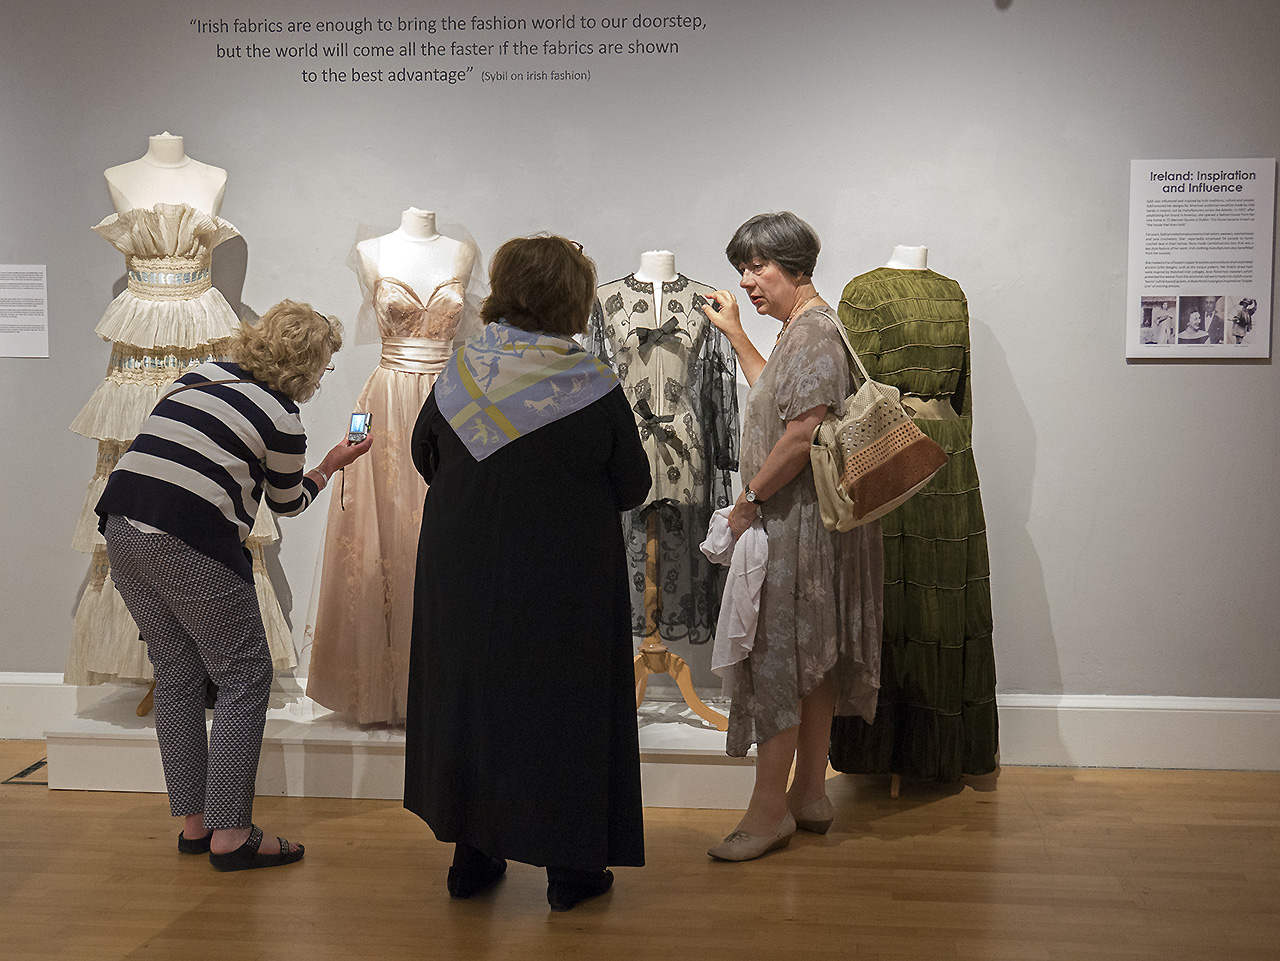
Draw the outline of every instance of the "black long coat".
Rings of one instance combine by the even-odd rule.
[[[630,605],[620,512],[641,504],[652,483],[633,415],[618,387],[600,400],[521,437],[479,462],[470,454],[429,397],[413,433],[413,461],[429,484],[419,544],[407,717],[405,806],[425,820],[441,841],[467,843],[488,854],[534,864],[586,869],[643,864],[643,835]]]

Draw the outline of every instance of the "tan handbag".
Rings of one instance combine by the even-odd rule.
[[[939,445],[921,431],[902,407],[899,389],[873,381],[850,344],[844,326],[836,316],[823,312],[838,330],[861,379],[861,385],[846,399],[844,415],[837,417],[830,409],[814,434],[810,453],[822,520],[827,530],[845,531],[877,519],[897,507],[923,488],[947,462],[947,455]]]

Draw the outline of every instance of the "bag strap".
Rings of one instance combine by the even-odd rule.
[[[852,346],[843,322],[834,313],[833,309],[829,307],[819,308],[819,313],[831,321],[837,330],[845,347],[858,371],[862,376],[865,383],[871,380],[868,372]]]
[[[259,383],[252,379],[239,378],[237,379],[215,380],[183,385],[169,391],[162,396],[161,400],[169,399],[177,393],[187,390],[198,388],[204,388],[226,384],[245,383]]]

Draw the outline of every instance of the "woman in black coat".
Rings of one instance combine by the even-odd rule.
[[[547,867],[549,904],[560,911],[608,889],[613,880],[607,865],[643,865],[643,836],[629,594],[620,513],[641,504],[651,482],[635,422],[612,370],[571,340],[585,329],[595,289],[595,267],[576,244],[558,236],[510,240],[493,256],[490,295],[481,309],[486,328],[453,356],[419,416],[413,436],[413,461],[429,485],[419,545],[407,725],[405,805],[427,822],[440,840],[456,844],[447,887],[454,898],[466,898],[498,881],[508,858]]]

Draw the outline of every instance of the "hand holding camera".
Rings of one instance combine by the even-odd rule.
[[[346,437],[329,451],[322,460],[317,469],[328,479],[366,453],[371,449],[373,439],[370,433],[371,429],[372,415],[366,412],[357,412],[352,414],[350,425]]]
[[[354,412],[351,416],[350,426],[348,434],[348,443],[354,445],[362,443],[367,437],[371,431],[372,413],[368,412]]]

